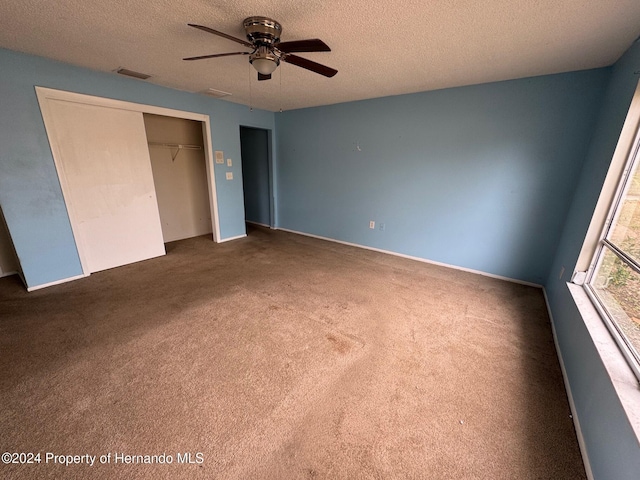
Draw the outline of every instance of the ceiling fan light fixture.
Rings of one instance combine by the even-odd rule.
[[[276,69],[278,65],[275,60],[267,58],[256,58],[251,62],[254,68],[261,74],[265,75],[269,75],[273,73]]]
[[[280,62],[280,58],[268,47],[263,45],[258,47],[256,51],[249,57],[250,62],[259,73],[263,75],[271,75],[276,69]]]

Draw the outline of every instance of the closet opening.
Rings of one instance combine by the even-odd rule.
[[[206,159],[204,147],[202,121],[145,113],[143,115],[159,212],[164,243],[213,233],[207,176]]]

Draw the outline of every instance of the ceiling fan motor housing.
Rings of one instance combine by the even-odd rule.
[[[246,35],[250,42],[256,45],[275,46],[280,40],[280,36],[282,33],[282,27],[277,21],[261,16],[254,16],[244,19],[243,24],[246,34]]]

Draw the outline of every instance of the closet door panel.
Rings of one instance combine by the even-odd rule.
[[[78,248],[85,273],[90,273],[147,259],[165,254],[164,245],[142,113],[131,111],[50,99],[48,103],[49,119],[47,126],[56,153],[57,165]]]

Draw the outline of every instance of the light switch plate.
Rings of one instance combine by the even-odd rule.
[[[228,158],[227,161],[227,165],[228,167],[232,167],[232,159]]]
[[[215,151],[215,162],[218,164],[223,164],[224,162],[224,155],[223,151]]]

